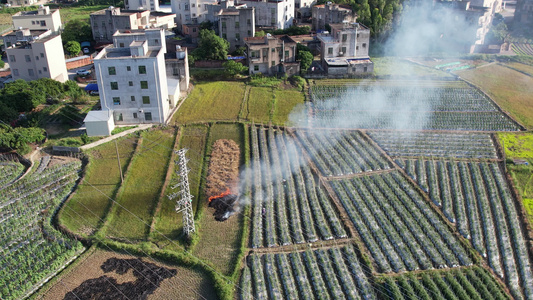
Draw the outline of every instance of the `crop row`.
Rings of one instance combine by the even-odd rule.
[[[24,167],[21,163],[12,161],[14,162],[4,162],[0,163],[0,190],[10,184],[22,175],[23,170],[24,172]]]
[[[332,106],[331,101],[337,102],[336,107],[339,108],[349,105],[357,98],[357,107],[361,110],[375,110],[377,106],[393,108],[396,107],[409,107],[413,111],[497,111],[496,106],[480,92],[472,88],[438,88],[416,87],[359,87],[337,86],[312,86],[310,93],[313,101],[317,109],[331,109]]]
[[[252,127],[251,134],[252,165],[253,173],[252,204],[252,229],[251,246],[254,248],[267,246],[272,247],[297,243],[314,242],[320,239],[326,240],[346,237],[347,235],[331,203],[323,189],[316,184],[309,168],[299,153],[293,141],[281,131],[271,128],[265,129]]]
[[[471,268],[454,269],[450,271],[442,272],[425,272],[416,275],[412,273],[405,275],[385,278],[379,287],[380,293],[383,299],[395,299],[399,300],[404,299],[439,300],[449,299],[466,300],[487,300],[498,299],[503,300],[509,298],[490,274],[484,269],[476,266]]]
[[[475,158],[496,159],[497,155],[495,147],[489,134],[478,133],[464,134],[438,133],[416,132],[378,131],[373,131],[368,133],[372,139],[391,156],[426,157],[453,158]]]
[[[248,263],[245,267],[241,281],[241,299],[376,299],[373,289],[367,278],[366,273],[357,258],[352,245],[341,248],[320,249],[312,251],[285,253],[259,255],[251,254],[248,258]]]
[[[533,281],[526,243],[521,230],[517,211],[508,187],[497,164],[484,162],[483,163],[443,161],[408,161],[411,165],[422,166],[415,168],[411,168],[405,163],[406,172],[422,186],[426,186],[429,195],[433,202],[439,206],[450,221],[454,222],[460,233],[471,241],[474,247],[482,256],[486,257],[491,268],[502,278],[506,281],[514,297],[518,299],[523,298],[522,291],[529,296],[533,295]]]
[[[399,108],[396,110],[392,109],[368,111],[345,108],[347,109],[329,110],[314,110],[313,126],[327,128],[382,129],[444,130],[479,131],[517,131],[521,128],[506,115],[498,111],[484,112],[469,111],[467,112],[427,112],[423,113]]]
[[[391,167],[387,160],[380,154],[376,148],[367,141],[359,131],[346,131],[316,130],[311,131],[297,130],[296,134],[300,141],[311,157],[318,169],[326,176],[336,176],[377,170],[390,169]]]
[[[2,208],[0,218],[0,291],[3,299],[18,299],[40,281],[47,277],[65,264],[69,259],[84,248],[79,242],[63,236],[50,225],[51,217],[59,205],[71,192],[78,177],[79,161],[45,168],[26,177],[4,188],[2,196]]]
[[[467,252],[442,219],[421,196],[408,181],[397,172],[387,174],[362,177],[339,181],[331,181],[332,185],[363,241],[373,257],[377,265],[382,272],[398,272],[425,269],[465,266],[471,265],[472,261]]]

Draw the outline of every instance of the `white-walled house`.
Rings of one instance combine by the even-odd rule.
[[[60,35],[49,35],[38,38],[27,36],[24,40],[24,34],[20,34],[23,39],[7,48],[6,53],[11,70],[11,74],[14,80],[19,79],[23,79],[29,81],[41,78],[50,78],[62,82],[68,81],[68,75],[64,55],[62,40]],[[24,32],[31,32],[28,30],[20,30]]]
[[[38,10],[34,11],[22,11],[18,12],[12,16],[12,19],[14,28],[25,28],[34,30],[35,29],[50,29],[54,33],[58,34],[62,25],[61,20],[59,9],[52,10],[47,6],[41,6]]]
[[[238,3],[245,4],[249,8],[255,8],[255,26],[262,27],[280,29],[286,29],[293,25],[294,21],[295,5],[295,0],[267,0],[263,1],[253,0],[243,0]]]
[[[166,48],[163,29],[148,29],[143,31],[118,32],[113,36],[114,44],[105,48],[94,58],[95,74],[98,85],[102,110],[112,111],[115,124],[164,123],[168,118],[171,110],[175,105],[176,95],[169,95],[169,90],[173,93],[179,93],[179,87],[173,86],[168,87],[164,57]],[[172,85],[178,85],[177,81],[172,81]]]

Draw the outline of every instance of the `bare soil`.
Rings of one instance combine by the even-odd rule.
[[[215,141],[213,145],[207,178],[207,196],[209,197],[221,194],[222,193],[229,189],[231,194],[238,195],[238,185],[239,167],[240,151],[239,147],[235,141],[226,139],[220,139]]]

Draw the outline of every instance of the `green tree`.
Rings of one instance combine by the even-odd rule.
[[[226,62],[223,65],[227,73],[233,76],[239,74],[243,73],[247,71],[248,71],[248,67],[245,66],[240,63],[234,61],[234,60],[230,60]]]
[[[266,35],[265,31],[261,30],[262,31],[256,31],[255,33],[255,37],[264,37]]]
[[[18,113],[16,110],[2,102],[0,102],[0,119],[2,122],[9,123],[14,120],[18,117]]]
[[[40,78],[40,79],[28,82],[32,90],[41,92],[45,94],[45,98],[51,98],[57,100],[64,98],[64,92],[63,85],[61,82],[48,78]]]
[[[76,41],[80,43],[84,41],[89,41],[93,40],[92,34],[92,30],[90,24],[85,20],[78,19],[74,19],[65,24],[64,30],[61,35],[63,41]]]
[[[487,41],[492,44],[502,44],[505,40],[508,34],[508,30],[507,25],[503,22],[501,22],[496,25],[493,24],[490,29],[486,36]]]
[[[300,68],[301,72],[305,73],[309,68],[311,65],[313,61],[313,55],[308,51],[299,51],[296,59],[300,61]]]
[[[33,89],[24,79],[19,79],[11,83],[8,83],[0,93],[0,101],[19,112],[28,112],[32,110],[37,106],[45,102],[46,100],[45,92],[43,90]]]
[[[198,48],[193,51],[193,55],[198,59],[224,60],[228,58],[227,57],[229,46],[229,42],[216,35],[214,31],[206,29],[202,29],[199,34],[199,39]]]
[[[28,146],[29,143],[34,143],[41,142],[44,138],[44,129],[35,127],[29,128],[20,127],[14,128],[8,125],[0,123],[0,148],[9,149],[16,149],[19,154],[26,154],[30,149]]]
[[[72,41],[69,41],[65,44],[64,49],[71,55],[77,55],[81,51],[81,47],[79,42],[70,40]]]

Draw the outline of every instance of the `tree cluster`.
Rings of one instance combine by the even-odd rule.
[[[214,31],[209,29],[201,29],[199,35],[199,39],[198,46],[192,53],[193,60],[226,60],[228,52],[229,46],[229,42],[220,37],[216,35]]]
[[[16,150],[20,154],[24,154],[30,152],[29,143],[35,143],[43,141],[45,137],[44,133],[44,129],[32,127],[33,128],[28,128],[20,127],[14,128],[6,124],[0,123],[0,148],[7,150]]]
[[[298,43],[297,46],[297,50],[296,59],[301,62],[300,63],[300,69],[302,73],[306,73],[313,61],[313,56],[310,49],[302,44]]]
[[[61,34],[62,40],[65,44],[71,41],[75,41],[79,43],[86,41],[92,41],[93,39],[91,26],[89,22],[85,20],[78,19],[74,19],[65,24],[63,32]],[[65,47],[67,50],[66,46]]]

